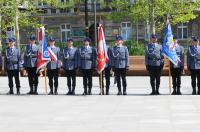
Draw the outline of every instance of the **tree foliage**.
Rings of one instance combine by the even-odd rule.
[[[174,25],[178,23],[184,23],[196,18],[198,16],[197,9],[200,8],[200,0],[195,0],[197,1],[191,0],[136,0],[136,2],[130,2],[130,0],[114,0],[111,4],[114,10],[115,10],[109,17],[114,20],[122,20],[127,18],[127,17],[134,22],[139,21],[150,22],[151,24],[152,18],[155,22],[155,24],[157,31],[159,31],[164,28],[162,27],[165,25],[167,14],[170,14],[171,18],[171,23]],[[154,12],[153,16],[151,8],[153,8]]]

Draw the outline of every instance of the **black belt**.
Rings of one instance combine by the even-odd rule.
[[[148,58],[148,60],[157,61],[162,59],[154,58]]]
[[[191,61],[196,61],[194,62],[200,61],[200,59],[191,59]]]
[[[75,61],[75,59],[67,59],[65,60]]]
[[[83,60],[88,60],[92,61],[92,59],[80,59]]]
[[[125,60],[127,59],[122,59],[118,58],[120,59],[113,59],[116,60]]]

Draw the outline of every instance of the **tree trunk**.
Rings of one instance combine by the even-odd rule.
[[[150,30],[150,34],[155,34],[155,26],[154,13],[155,1],[153,0],[148,0],[149,2],[149,16]]]
[[[20,50],[20,45],[19,32],[19,28],[18,19],[19,15],[18,17],[19,13],[18,6],[16,8],[15,23],[15,29],[16,41],[16,45],[19,50]],[[16,4],[18,5],[18,0],[16,0]]]
[[[89,32],[88,21],[88,0],[85,0],[85,22],[86,34],[85,33],[86,37],[88,37]]]

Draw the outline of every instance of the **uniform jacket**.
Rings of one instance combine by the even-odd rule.
[[[80,69],[92,69],[96,68],[96,60],[97,56],[96,49],[90,46],[86,47],[83,46],[79,48],[78,57],[79,55],[78,59],[79,57],[78,65]]]
[[[58,61],[57,63],[52,60],[48,63],[46,67],[47,67],[48,70],[52,70],[61,68],[61,62],[60,49],[59,47],[53,46],[54,47],[49,47],[54,53],[57,57]]]
[[[32,45],[28,45],[25,47],[24,58],[24,67],[27,68],[31,68],[36,67],[37,63],[38,51],[38,46],[34,44]]]
[[[5,69],[8,70],[20,70],[18,69],[22,68],[21,59],[20,53],[18,48],[14,47],[12,48],[8,47],[7,49],[6,47],[5,60]]]
[[[171,68],[182,68],[180,67],[184,68],[184,47],[179,45],[178,43],[175,47],[176,54],[177,54],[181,62],[180,63],[179,62],[177,66],[172,63],[170,63]]]
[[[78,49],[76,47],[70,48],[67,47],[63,49],[63,68],[66,70],[73,70],[78,68]]]
[[[160,45],[156,43],[157,44],[148,44],[146,45],[145,54],[145,64],[148,66],[160,66],[164,64],[164,56],[162,54],[162,45]]]
[[[114,46],[111,51],[112,57],[111,56],[112,60],[111,58],[112,63],[111,63],[113,68],[124,68],[128,69],[129,65],[129,54],[128,49],[127,47],[122,45],[123,46]]]
[[[200,46],[199,45],[197,46],[192,45],[188,47],[187,56],[187,64],[190,69],[200,69]]]

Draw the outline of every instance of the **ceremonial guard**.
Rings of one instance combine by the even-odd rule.
[[[191,73],[191,78],[192,82],[191,82],[193,90],[192,94],[195,95],[197,94],[200,95],[200,50],[199,41],[197,37],[193,37],[192,40],[192,46],[191,44],[188,48],[187,55],[187,63],[188,69]],[[196,92],[196,87],[198,87],[198,92]],[[196,81],[197,79],[197,83]]]
[[[106,65],[104,70],[106,85],[106,95],[109,95],[110,84],[111,70],[112,66],[111,65],[112,60],[110,59],[112,59],[111,54],[111,49],[109,45],[110,44],[107,44],[107,48],[108,62],[107,60]],[[104,81],[103,83],[103,92],[104,90]]]
[[[24,55],[24,67],[28,74],[28,78],[30,90],[27,94],[33,94],[37,95],[38,94],[37,90],[38,86],[38,76],[36,72],[37,70],[37,65],[38,51],[38,47],[35,43],[36,37],[33,35],[31,35],[29,40],[29,44],[27,46],[26,44]]]
[[[111,64],[112,60],[111,62],[111,49],[108,43],[107,43],[106,47],[107,45],[107,54],[108,58],[106,59],[108,59],[106,63],[105,68],[103,72],[103,76],[105,76],[106,85],[105,83],[104,85],[104,79],[99,79],[101,81],[102,80],[102,93],[104,96],[104,87],[106,87],[106,95],[109,95],[110,84],[111,70],[111,66],[112,68]],[[101,84],[100,85],[101,87]]]
[[[18,96],[20,93],[20,84],[19,73],[22,67],[21,62],[20,52],[19,49],[14,46],[15,42],[15,38],[11,37],[7,39],[9,40],[7,49],[6,47],[5,56],[5,70],[6,70],[8,75],[9,87],[10,89],[8,93],[6,94],[14,94],[13,89],[14,85],[13,84],[13,77],[15,78],[15,82]]]
[[[117,36],[116,39],[116,44],[112,49],[111,51],[112,55],[112,68],[115,73],[117,79],[118,95],[122,95],[121,88],[121,80],[122,78],[123,94],[123,95],[127,95],[126,88],[127,88],[126,75],[127,71],[129,68],[129,54],[128,49],[127,47],[123,45],[123,40],[122,36]]]
[[[152,89],[152,91],[150,95],[159,95],[160,80],[161,72],[163,68],[164,64],[164,56],[162,54],[162,45],[158,44],[157,41],[157,36],[156,34],[152,34],[151,37],[151,43],[147,44],[145,50],[145,59],[146,69],[149,73],[150,78],[150,82]]]
[[[60,48],[55,46],[55,38],[51,36],[50,38],[49,36],[49,47],[48,47],[54,54],[57,58],[57,62],[51,58],[50,62],[48,62],[47,67],[47,75],[49,80],[49,84],[50,90],[49,95],[54,95],[52,94],[56,95],[58,94],[57,89],[58,91],[58,76],[59,70],[61,67],[61,63]]]
[[[73,46],[73,39],[69,38],[67,41],[67,47],[64,48],[63,53],[63,67],[65,71],[65,73],[67,77],[67,81],[68,91],[67,95],[75,95],[76,78],[76,71],[78,67],[78,50],[77,48]]]
[[[81,70],[83,77],[83,84],[84,90],[83,95],[91,95],[92,85],[92,79],[93,73],[96,67],[96,58],[97,54],[95,48],[91,47],[90,44],[91,40],[90,38],[86,38],[83,40],[83,44],[85,44],[81,47],[80,47],[78,52],[79,58],[78,65],[80,70]]]
[[[184,69],[184,47],[182,46],[178,43],[178,39],[175,37],[174,36],[174,41],[173,50],[175,50],[178,57],[179,57],[179,61],[178,65],[174,65],[171,61],[170,63],[170,67],[172,78],[173,90],[172,95],[181,95],[180,86],[181,88],[181,75]]]

